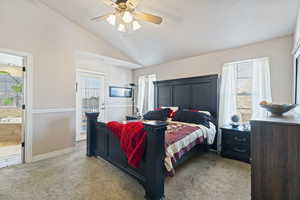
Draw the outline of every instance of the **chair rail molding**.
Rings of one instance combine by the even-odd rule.
[[[74,108],[59,108],[51,109],[53,108],[49,109],[33,109],[32,112],[33,114],[37,114],[52,113],[58,113],[71,112],[75,112],[76,110],[75,106]]]

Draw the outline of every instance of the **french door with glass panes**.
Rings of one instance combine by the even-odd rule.
[[[86,140],[87,120],[85,114],[87,112],[100,112],[98,120],[103,121],[105,120],[105,112],[104,81],[104,76],[98,73],[88,72],[78,70],[76,78],[77,79],[76,88],[76,141]]]
[[[18,164],[25,162],[25,134],[25,106],[24,97],[26,88],[25,73],[25,61],[23,56],[19,56],[14,54],[0,52],[0,168]]]

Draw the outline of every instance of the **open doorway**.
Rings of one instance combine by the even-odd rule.
[[[25,115],[23,109],[24,111],[24,78],[25,66],[24,68],[25,59],[24,57],[6,53],[0,53],[0,168],[22,163],[23,163],[24,159],[24,118]]]
[[[100,73],[91,71],[81,70],[78,69],[76,76],[76,134],[76,142],[86,140],[87,120],[85,114],[87,112],[101,112],[103,114],[99,116],[99,120],[104,121],[105,102],[105,98],[104,75]]]

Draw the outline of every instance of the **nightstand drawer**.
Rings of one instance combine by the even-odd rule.
[[[226,144],[240,144],[249,145],[250,143],[250,136],[249,134],[239,133],[229,132],[231,133],[226,132],[222,132],[225,134],[222,134],[222,142],[224,142]]]
[[[234,144],[224,144],[226,145],[222,145],[222,153],[223,151],[226,152],[232,152],[236,154],[241,154],[248,155],[249,157],[250,153],[250,145],[246,145]]]
[[[250,156],[246,154],[240,153],[236,151],[229,150],[226,150],[222,151],[222,156],[225,157],[237,160],[244,161],[250,163]]]

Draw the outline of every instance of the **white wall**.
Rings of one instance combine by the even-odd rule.
[[[296,48],[297,42],[299,46],[300,40],[300,9],[299,11],[297,21],[295,30],[294,39],[294,45]]]
[[[133,82],[132,74],[132,70],[122,67],[115,66],[108,63],[99,57],[95,55],[87,55],[86,54],[77,56],[76,61],[76,65],[77,69],[80,69],[99,72],[104,74],[105,82],[105,108],[106,106],[105,113],[105,121],[119,121],[124,120],[125,116],[131,114],[132,107],[132,103],[131,98],[115,98],[109,97],[109,86],[129,87],[129,84]],[[101,116],[101,111],[100,114]]]
[[[52,10],[35,0],[0,0],[0,48],[9,49],[31,53],[33,57],[33,109],[36,110],[70,108],[75,108],[75,92],[76,50],[84,51],[130,61],[130,59],[111,47],[108,43],[96,37]],[[55,113],[36,113],[33,117],[33,154],[36,155],[66,148],[74,145],[75,137],[75,111]],[[126,73],[124,77],[131,79],[130,73]],[[113,68],[112,70],[118,71],[118,69]]]
[[[167,63],[135,70],[134,75],[135,81],[137,80],[138,76],[148,74],[157,74],[158,80],[163,80],[205,75],[212,74],[221,74],[223,63],[230,62],[269,56],[271,64],[271,83],[274,102],[283,103],[292,103],[293,87],[292,77],[293,69],[291,52],[293,47],[293,40],[292,36],[285,37],[236,48],[210,53],[194,57],[184,59]]]

